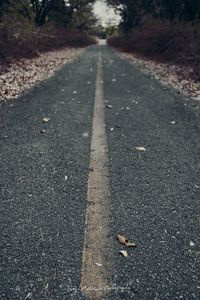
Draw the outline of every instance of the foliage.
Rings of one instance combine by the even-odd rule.
[[[107,3],[112,6],[117,10],[118,10],[122,18],[121,27],[124,32],[128,32],[133,28],[139,26],[143,23],[145,17],[148,16],[162,20],[168,20],[174,23],[187,23],[196,24],[200,22],[200,0],[107,0]]]
[[[91,5],[94,0],[9,0],[0,0],[0,62],[2,63],[14,58],[31,57],[35,55],[39,52],[47,51],[64,47],[73,46],[85,46],[95,42],[95,39],[90,37],[86,34],[96,21],[92,12]]]
[[[7,15],[14,12],[34,22],[36,26],[42,26],[46,23],[50,22],[54,22],[55,24],[67,27],[70,23],[70,27],[73,22],[71,21],[75,19],[77,15],[78,19],[81,15],[82,20],[84,17],[84,22],[89,21],[90,25],[92,20],[91,15],[92,15],[91,4],[93,4],[95,0],[0,0],[0,17]],[[93,15],[93,22],[95,22],[95,19]],[[89,20],[88,17],[88,11],[89,13]],[[73,24],[76,24],[75,20]]]
[[[142,28],[136,28],[134,29],[126,35],[114,36],[108,39],[108,43],[109,45],[120,49],[125,52],[133,53],[137,55],[142,58],[145,58],[164,63],[172,63],[176,65],[184,66],[192,68],[192,78],[196,81],[200,82],[200,72],[199,68],[200,62],[200,31],[190,25],[185,24],[185,25],[178,26],[169,22],[156,22],[150,26],[145,26],[141,29]]]
[[[106,36],[109,36],[107,37],[112,36],[116,34],[117,34],[118,30],[117,31],[117,26],[111,24],[107,24],[107,25],[104,30],[106,34]]]

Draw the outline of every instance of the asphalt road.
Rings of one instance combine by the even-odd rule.
[[[110,300],[127,299],[200,299],[199,264],[199,245],[200,143],[198,115],[190,108],[198,106],[195,102],[180,95],[173,89],[163,87],[158,81],[143,73],[135,66],[122,59],[112,50],[105,46],[95,46],[87,49],[79,58],[63,67],[55,76],[33,88],[13,102],[0,103],[0,168],[1,176],[0,187],[1,191],[0,202],[0,296],[0,300],[31,299],[41,300],[46,299],[73,299],[89,300],[80,289],[86,219],[88,178],[90,170],[90,150],[98,55],[102,56],[102,84],[106,111],[105,120],[108,145],[108,163],[110,196],[108,200],[109,210],[109,232],[106,237],[110,242],[107,246],[113,258],[112,279],[102,299]],[[137,248],[123,248],[116,239],[116,234],[122,234],[138,244]],[[119,250],[127,250],[128,255],[127,259],[119,254]],[[47,124],[42,121],[43,117],[51,118]],[[146,151],[137,150],[136,147],[144,147]]]

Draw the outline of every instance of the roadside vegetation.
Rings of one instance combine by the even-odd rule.
[[[61,0],[0,0],[0,67],[22,58],[30,58],[35,57],[44,52],[60,49],[67,47],[84,47],[96,43],[96,39],[92,34],[92,29],[97,21],[93,14],[92,7],[94,0],[69,0],[67,1]]]
[[[171,63],[178,66],[183,66],[184,68],[188,68],[190,78],[196,82],[200,82],[200,0],[168,0],[164,1],[160,0],[107,0],[107,4],[114,6],[121,16],[121,22],[118,29],[118,34],[108,38],[108,44],[125,52],[131,53],[139,57],[163,63]]]

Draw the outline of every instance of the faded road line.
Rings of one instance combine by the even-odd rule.
[[[113,268],[111,244],[108,238],[109,220],[109,209],[108,200],[109,196],[108,169],[107,165],[108,161],[107,152],[107,142],[105,124],[105,106],[102,87],[102,62],[101,53],[99,53],[97,73],[96,84],[96,89],[94,109],[93,124],[92,132],[91,149],[90,172],[88,182],[88,190],[87,197],[88,203],[86,219],[85,240],[84,245],[81,281],[81,289],[84,294],[91,299],[100,299],[106,294],[112,284],[112,276]]]

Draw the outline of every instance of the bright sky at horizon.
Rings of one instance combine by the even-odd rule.
[[[102,25],[105,26],[106,24],[110,24],[114,25],[119,24],[120,18],[120,17],[115,11],[106,4],[104,0],[97,0],[95,4],[94,5],[94,12],[96,16],[100,19]]]

